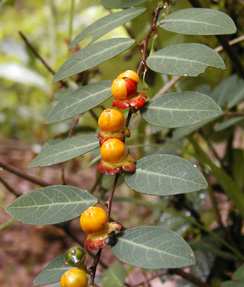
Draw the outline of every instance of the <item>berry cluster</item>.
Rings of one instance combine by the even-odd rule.
[[[126,147],[124,143],[124,138],[130,136],[130,132],[128,128],[124,126],[124,119],[123,115],[119,110],[111,109],[106,109],[101,114],[98,120],[98,124],[100,129],[98,136],[99,142],[101,146],[101,161],[98,168],[98,172],[110,175],[118,173],[122,169],[127,172],[134,172],[136,167],[134,162],[136,158],[126,153]],[[114,100],[111,106],[123,109],[128,107],[137,108],[141,106],[145,103],[146,95],[137,92],[137,86],[139,82],[139,77],[137,73],[131,70],[127,70],[119,75],[113,82],[111,87],[111,91],[114,97]]]
[[[124,116],[119,110],[113,109],[105,109],[99,117],[98,122],[99,129],[98,138],[99,139],[101,159],[98,169],[99,172],[111,175],[118,173],[122,169],[127,172],[134,172],[136,168],[135,161],[135,157],[127,153],[126,146],[124,142],[125,138],[130,136],[130,131],[124,124]],[[87,236],[84,244],[86,249],[91,250],[95,250],[103,248],[106,244],[113,245],[115,233],[121,230],[121,225],[115,222],[109,222],[109,217],[103,208],[96,206],[92,206],[85,210],[80,217],[80,223],[81,229],[85,232]],[[135,108],[141,107],[145,103],[146,95],[137,92],[137,85],[139,82],[139,75],[133,71],[129,70],[120,74],[112,83],[111,89],[114,99],[112,106],[120,109],[124,109],[128,107]],[[87,274],[89,274],[86,268],[86,251],[78,247],[74,247],[67,251],[65,259],[65,263],[75,268],[70,269],[62,275],[60,283],[61,287],[87,287],[88,283]]]

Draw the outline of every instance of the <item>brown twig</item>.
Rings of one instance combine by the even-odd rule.
[[[1,177],[0,176],[0,181],[3,185],[7,189],[13,194],[17,197],[21,196],[21,194],[18,194],[5,180]]]
[[[143,286],[147,283],[158,277],[160,277],[168,275],[168,272],[161,272],[163,273],[159,273],[152,276],[148,279],[145,281],[143,281],[135,285],[130,286],[132,287],[136,287]]]
[[[103,249],[99,249],[99,250],[96,255],[95,258],[95,259],[92,265],[89,269],[91,276],[91,284],[95,284],[94,283],[96,272],[97,266],[100,260],[101,254]]]
[[[105,203],[107,206],[107,213],[108,219],[110,219],[111,211],[113,197],[117,184],[120,174],[118,172],[115,177],[113,185],[109,195],[109,197],[107,201]]]
[[[178,275],[183,278],[189,282],[190,282],[196,285],[196,286],[203,287],[211,287],[210,285],[202,281],[198,278],[189,273],[187,273],[181,269],[173,269],[169,270],[170,275],[171,274],[175,274]]]
[[[7,165],[2,162],[0,162],[0,167],[1,167],[7,171],[20,177],[28,181],[41,186],[44,187],[51,185],[54,185],[39,179],[34,176],[28,174],[24,172],[18,170]]]
[[[22,38],[26,45],[36,57],[37,58],[41,61],[45,68],[53,75],[55,75],[55,72],[41,56],[29,41],[25,35],[24,36],[23,32],[20,31],[18,32],[21,38]],[[67,83],[61,80],[60,82],[62,85],[63,86],[67,87]]]

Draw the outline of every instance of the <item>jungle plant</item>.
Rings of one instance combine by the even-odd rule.
[[[176,90],[170,93],[166,93],[181,77],[186,79],[200,75],[209,67],[225,70],[226,64],[217,51],[201,43],[192,42],[163,46],[157,40],[162,33],[173,33],[187,35],[197,35],[206,36],[217,35],[224,45],[231,46],[219,35],[236,33],[236,27],[232,19],[226,14],[216,9],[200,8],[198,1],[189,1],[196,7],[176,10],[175,1],[117,0],[102,0],[101,4],[112,12],[84,29],[71,43],[69,47],[73,48],[88,35],[92,36],[91,41],[86,47],[76,50],[56,72],[52,83],[58,83],[57,92],[64,91],[62,97],[51,107],[46,120],[47,125],[73,118],[73,122],[68,137],[57,142],[45,144],[39,155],[32,160],[29,167],[43,167],[65,162],[91,152],[91,163],[98,171],[96,184],[91,192],[65,184],[44,186],[19,197],[8,206],[6,210],[12,217],[26,224],[39,225],[60,224],[80,217],[80,224],[87,237],[82,244],[85,249],[80,250],[82,261],[67,260],[67,253],[55,259],[35,278],[34,285],[45,285],[60,281],[61,287],[71,287],[94,286],[101,283],[106,287],[130,286],[126,281],[126,273],[122,264],[107,267],[103,279],[95,282],[97,267],[101,262],[105,245],[109,245],[115,257],[125,264],[151,270],[159,270],[157,276],[161,278],[171,274],[177,274],[198,286],[210,286],[203,278],[199,278],[180,269],[194,266],[196,262],[194,253],[200,246],[193,240],[190,246],[180,234],[157,224],[153,226],[136,226],[126,229],[124,222],[115,222],[111,217],[112,207],[120,180],[139,195],[145,194],[158,197],[158,203],[145,203],[142,199],[128,198],[128,201],[141,203],[181,218],[221,244],[226,250],[213,251],[219,256],[231,258],[240,265],[244,260],[243,249],[229,236],[229,232],[218,222],[224,233],[210,231],[190,206],[191,217],[170,210],[169,205],[174,204],[176,199],[185,204],[185,198],[191,193],[206,190],[210,184],[208,171],[210,170],[218,181],[223,191],[233,202],[235,212],[240,216],[244,217],[244,202],[243,185],[236,186],[227,171],[223,168],[212,162],[199,144],[193,133],[207,126],[216,132],[234,124],[233,118],[228,119],[229,110],[241,102],[244,96],[236,91],[231,99],[221,93],[221,88],[210,94],[202,88],[191,91]],[[135,54],[140,59],[137,67],[128,66],[124,71],[120,69],[120,61],[114,68],[114,79],[101,81],[90,77],[85,84],[81,80],[86,71],[90,76],[94,67],[126,51],[129,57]],[[99,39],[115,28],[139,17],[151,16],[151,23],[142,40],[135,38],[114,38],[103,40]],[[75,127],[84,113],[90,113],[98,123],[99,131],[74,135]],[[109,189],[104,188],[102,180],[105,176],[114,182]],[[238,82],[237,77],[227,79],[240,90],[244,82]],[[159,86],[153,87],[147,79],[151,75],[159,82]],[[149,140],[154,148],[146,146],[146,127],[150,128]],[[85,259],[89,256],[94,258],[93,265],[88,267]],[[162,74],[172,78],[168,83],[162,84]],[[208,129],[196,135],[208,139]],[[141,129],[145,133],[143,142],[139,142]],[[140,149],[130,149],[132,144],[141,144]],[[77,252],[72,246],[68,257]],[[215,203],[211,188],[208,189]],[[166,146],[171,152],[163,151]],[[193,164],[197,162],[201,164],[197,167]],[[242,71],[235,66],[240,75]],[[186,142],[181,140],[187,136]],[[152,127],[157,127],[155,133]],[[162,197],[167,199],[164,203]]]

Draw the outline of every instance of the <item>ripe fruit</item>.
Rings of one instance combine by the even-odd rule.
[[[88,282],[86,273],[82,270],[73,268],[65,272],[62,276],[60,282],[60,286],[63,287],[86,287],[88,286]]]
[[[125,100],[132,96],[132,95],[136,93],[137,89],[137,85],[139,82],[139,76],[135,72],[131,70],[127,70],[119,75],[113,82],[111,87],[111,91],[113,95],[116,100]]]
[[[115,138],[111,138],[104,142],[102,146],[100,151],[102,159],[103,160],[108,163],[117,163],[121,161],[125,158],[126,154],[126,148],[124,143],[120,140]]]
[[[106,226],[108,220],[107,215],[105,210],[99,207],[95,206],[89,208],[83,212],[80,218],[80,225],[82,229],[82,230],[88,234],[92,234],[101,232]]]
[[[124,72],[119,75],[119,77],[124,78],[128,78],[133,80],[137,83],[139,83],[139,79],[140,81],[138,74],[132,70],[128,70]]]
[[[114,109],[105,109],[101,114],[99,117],[98,122],[99,127],[101,131],[107,131],[111,132],[120,130],[121,129],[122,129],[124,122],[124,118],[123,114],[119,111]]]

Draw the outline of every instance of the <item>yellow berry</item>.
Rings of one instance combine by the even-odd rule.
[[[106,211],[100,207],[94,206],[92,207],[90,207],[83,212],[80,218],[80,225],[83,231],[88,234],[92,234],[101,232],[106,226],[108,220]]]
[[[124,72],[119,75],[119,77],[124,78],[128,78],[132,80],[133,80],[138,84],[140,79],[139,78],[138,74],[132,70],[128,70]]]
[[[114,109],[105,109],[101,114],[99,117],[98,122],[99,127],[101,131],[111,131],[111,132],[120,130],[123,126],[124,122],[124,118],[123,114],[119,111]]]
[[[88,285],[88,280],[85,271],[78,269],[73,268],[65,272],[62,276],[60,282],[60,286],[63,287],[87,287]]]
[[[115,163],[119,162],[124,159],[124,158],[126,155],[126,148],[124,143],[120,140],[115,138],[110,138],[112,139],[109,139],[102,144],[100,152],[101,154],[102,159],[106,162],[111,163]]]

